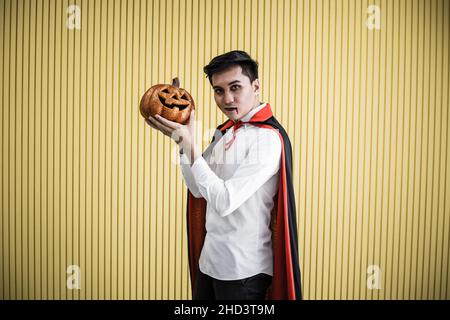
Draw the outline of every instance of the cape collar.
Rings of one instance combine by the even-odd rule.
[[[273,115],[270,104],[266,103],[264,107],[253,115],[249,121],[239,122],[241,121],[235,122],[237,123],[233,122],[230,118],[228,121],[227,120],[221,130],[225,130],[229,128],[234,126],[235,127],[239,126],[245,123],[259,122],[263,122],[267,120],[273,116]]]

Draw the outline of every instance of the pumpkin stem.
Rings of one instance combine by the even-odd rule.
[[[180,82],[178,77],[174,77],[176,78],[173,78],[172,82],[172,86],[174,86],[179,88],[180,86]]]

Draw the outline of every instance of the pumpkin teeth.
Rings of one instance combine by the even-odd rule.
[[[185,100],[177,100],[173,99],[172,104],[174,105],[181,106],[185,106],[189,105],[189,101]]]

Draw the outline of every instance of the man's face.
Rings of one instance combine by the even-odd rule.
[[[242,74],[242,68],[239,66],[235,66],[222,72],[214,74],[211,79],[214,92],[214,97],[218,106],[229,119],[236,121],[240,119],[248,113],[248,112],[259,104],[259,100],[257,94],[259,91],[259,80],[257,79],[250,83],[250,78]]]

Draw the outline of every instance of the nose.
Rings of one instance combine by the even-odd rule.
[[[234,98],[231,92],[229,91],[225,91],[224,96],[224,101],[226,105],[229,105],[234,102]]]

